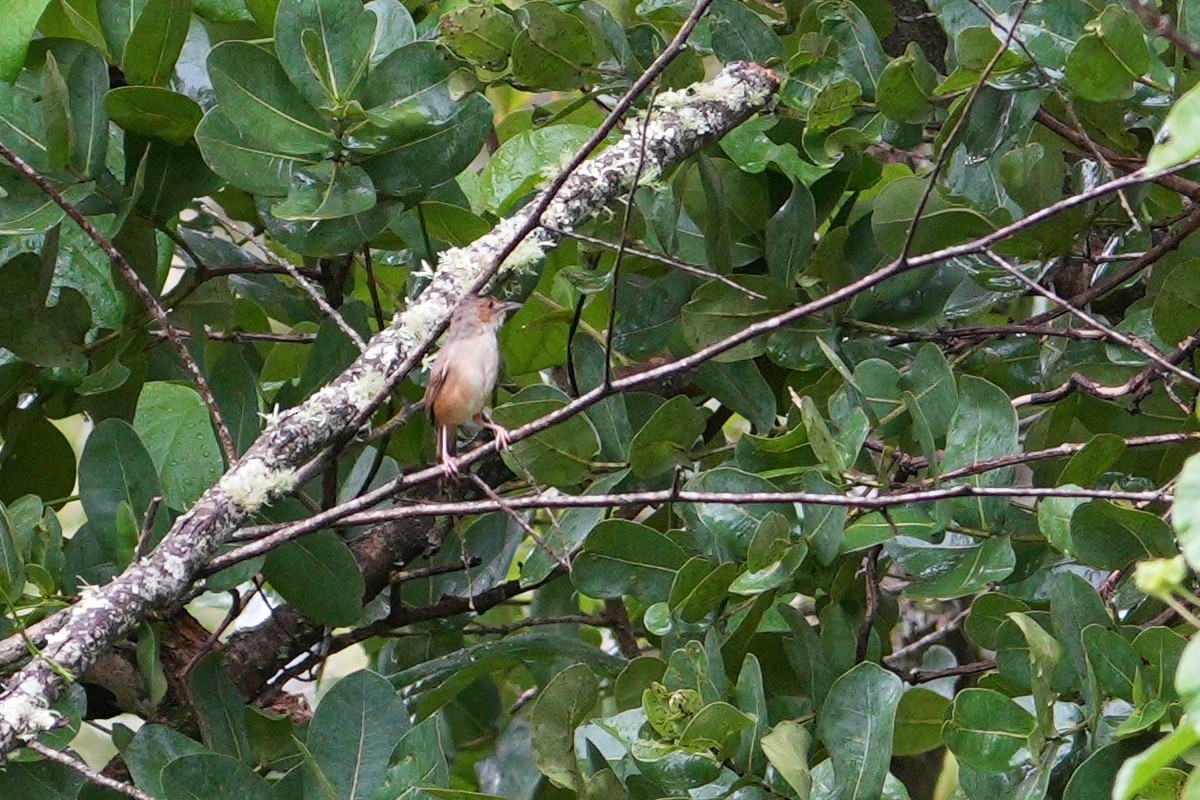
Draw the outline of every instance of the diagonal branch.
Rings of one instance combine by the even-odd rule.
[[[131,565],[125,572],[69,609],[62,626],[48,637],[40,656],[13,676],[0,699],[0,753],[8,752],[54,722],[49,708],[71,676],[82,674],[106,648],[153,612],[181,596],[239,524],[275,497],[295,490],[304,474],[302,467],[329,445],[358,430],[386,394],[387,385],[413,368],[464,292],[487,277],[486,266],[500,259],[502,272],[530,269],[559,238],[540,224],[543,219],[557,230],[574,230],[629,187],[640,151],[646,151],[647,173],[661,174],[764,108],[778,87],[775,75],[755,64],[730,63],[713,80],[659,96],[649,125],[631,124],[624,138],[561,180],[561,188],[536,217],[545,195],[470,246],[446,251],[430,288],[385,330],[374,336],[357,362],[301,404],[278,414],[244,456],[177,521],[153,553]],[[527,228],[532,229],[523,242],[517,236]]]

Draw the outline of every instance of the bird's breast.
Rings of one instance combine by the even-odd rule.
[[[434,402],[434,413],[439,422],[445,425],[459,425],[481,412],[495,384],[498,371],[498,349],[493,336],[479,336],[457,341],[447,347],[453,350],[443,355],[447,358],[446,378]]]

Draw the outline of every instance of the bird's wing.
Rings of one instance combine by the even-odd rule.
[[[434,401],[440,392],[446,380],[449,369],[450,360],[443,349],[438,355],[430,372],[428,383],[424,395],[424,410],[430,421],[436,423],[434,412]]]

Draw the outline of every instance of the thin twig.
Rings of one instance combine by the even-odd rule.
[[[35,740],[24,745],[30,750],[52,761],[76,771],[91,783],[120,793],[138,800],[156,800],[153,796],[132,784],[116,780],[92,769],[85,763]]]
[[[532,617],[501,625],[488,625],[471,624],[464,626],[462,630],[463,634],[488,635],[506,635],[513,632],[531,627],[566,624],[579,624],[597,627],[613,627],[613,621],[601,615],[567,614],[554,616]]]
[[[604,345],[604,358],[603,385],[607,386],[611,384],[612,374],[612,362],[616,317],[619,305],[618,298],[622,265],[628,244],[628,234],[636,192],[645,166],[646,148],[646,135],[653,111],[654,92],[652,92],[647,109],[642,121],[642,130],[637,162],[624,206],[619,240],[614,260],[607,327]]]
[[[265,258],[283,268],[315,303],[325,316],[331,319],[334,323],[355,345],[361,353],[367,349],[366,343],[358,332],[354,330],[339,312],[331,306],[325,296],[294,266],[285,259],[279,259],[265,247],[260,248]]]
[[[1109,338],[1139,353],[1170,372],[1194,385],[1200,385],[1200,378],[1174,364],[1150,345],[1139,338],[1123,333],[1100,321],[1092,315],[1073,305],[1053,291],[1042,286],[1036,281],[1028,277],[1015,266],[988,248],[983,251],[986,257],[1029,288],[1078,318],[1091,327],[1102,332]]]
[[[237,460],[237,452],[231,435],[222,417],[209,384],[178,331],[171,323],[164,308],[133,267],[108,237],[101,232],[45,177],[4,144],[0,142],[0,155],[59,206],[105,254],[164,332],[175,349],[186,370],[194,382],[212,420],[217,437],[228,464],[233,465]]]
[[[929,633],[895,650],[884,658],[887,662],[895,666],[908,656],[926,647],[942,640],[961,627],[970,614],[969,608],[956,615],[950,622],[939,626]]]
[[[927,670],[915,669],[910,673],[909,680],[913,684],[928,682],[946,677],[973,675],[989,671],[996,668],[996,662],[992,659],[979,661],[947,668]]]
[[[571,567],[570,562],[555,552],[532,526],[512,508],[507,505],[504,498],[497,494],[491,486],[474,472],[468,473],[471,479],[485,495],[500,506],[501,510],[515,522],[534,542],[538,547],[555,561],[565,570],[569,572]]]
[[[206,329],[203,336],[208,340],[244,344],[259,342],[298,344],[310,344],[316,341],[316,334],[239,331],[214,331]],[[165,332],[156,329],[151,335],[161,338],[166,338]],[[191,333],[187,331],[180,331],[181,335],[186,338],[191,338]]]
[[[870,633],[878,616],[880,588],[877,581],[876,570],[879,556],[882,550],[882,545],[877,545],[869,549],[862,562],[865,584],[865,604],[864,617],[858,632],[856,651],[856,662],[861,662],[866,659],[870,638]]]
[[[752,299],[767,300],[766,296],[741,285],[724,275],[685,261],[631,245],[626,245],[623,249],[626,254],[635,256],[648,261],[659,263],[703,279],[717,281],[735,290]],[[612,251],[622,250],[621,245],[574,231],[566,231],[547,225],[546,229],[566,238],[574,239],[581,242]]]
[[[594,495],[535,495],[505,498],[502,503],[491,499],[424,503],[356,513],[346,511],[354,502],[348,502],[308,519],[289,524],[247,545],[214,557],[204,574],[210,574],[266,552],[331,523],[331,518],[346,526],[366,525],[418,516],[456,516],[481,514],[510,508],[523,509],[609,507],[659,504],[674,501],[694,503],[743,504],[800,503],[866,509],[879,509],[958,497],[1043,498],[1051,497],[1118,500],[1147,503],[1170,502],[1174,496],[1161,490],[1135,491],[1008,486],[992,487],[962,484],[925,490],[861,496],[789,491],[769,492],[710,492],[662,490]]]
[[[1135,12],[1150,28],[1153,35],[1164,37],[1194,60],[1200,61],[1200,45],[1183,35],[1173,23],[1170,17],[1143,0],[1129,0],[1129,4]]]
[[[938,183],[938,178],[950,156],[956,148],[955,143],[958,135],[966,123],[977,99],[985,85],[988,77],[1007,51],[1017,24],[1031,1],[1023,0],[1014,15],[1013,29],[1006,32],[1005,39],[981,72],[978,78],[973,84],[957,117],[945,137],[941,152],[927,177],[921,197],[915,209],[912,221],[908,227],[899,258],[902,263],[907,260],[915,240],[917,230],[930,199]]]

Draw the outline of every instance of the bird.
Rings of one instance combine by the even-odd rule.
[[[494,297],[469,294],[462,299],[451,316],[446,340],[434,360],[424,398],[424,408],[437,433],[437,444],[441,468],[447,479],[457,477],[459,468],[455,453],[457,427],[470,419],[493,432],[499,449],[508,448],[509,432],[502,426],[494,422],[484,407],[496,384],[499,366],[499,349],[497,333],[507,313],[520,307],[520,303],[500,300]]]

